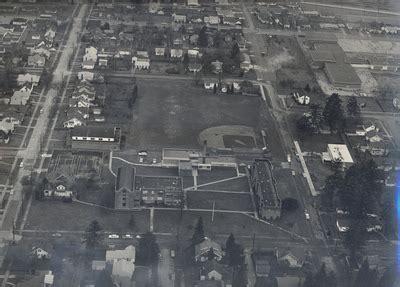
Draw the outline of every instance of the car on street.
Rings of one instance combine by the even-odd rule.
[[[124,239],[133,239],[133,236],[129,234],[126,234],[121,237]]]
[[[155,164],[157,163],[157,159],[155,158],[153,158],[152,163]]]
[[[23,168],[24,166],[24,164],[22,160],[19,165],[20,168]]]
[[[141,150],[143,151],[139,151],[138,154],[140,156],[147,156],[148,152],[147,154],[147,151]]]
[[[144,158],[142,157],[140,157],[139,160],[140,163],[143,163],[144,162]]]
[[[307,220],[310,220],[310,215],[306,210],[305,212],[305,216]]]
[[[170,250],[170,254],[171,258],[175,258],[175,251],[174,250]]]
[[[136,235],[136,239],[141,239],[142,238],[141,235]]]
[[[112,239],[118,239],[121,237],[117,234],[111,234],[107,236],[109,237],[107,238]]]
[[[58,238],[62,237],[62,234],[58,232],[57,233],[53,233],[51,236],[54,238]]]

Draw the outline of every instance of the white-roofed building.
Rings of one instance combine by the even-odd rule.
[[[106,261],[111,263],[119,260],[123,259],[134,262],[135,261],[136,251],[134,246],[130,245],[125,248],[126,249],[118,250],[107,250],[106,253]]]
[[[353,164],[354,162],[350,153],[346,145],[344,144],[328,144],[327,152],[323,152],[323,161],[326,162],[330,162],[334,161],[337,162],[342,163],[343,167],[347,167]]]
[[[54,282],[54,274],[53,276],[52,271],[49,271],[49,273],[45,275],[44,280],[44,287],[48,287],[53,286]]]

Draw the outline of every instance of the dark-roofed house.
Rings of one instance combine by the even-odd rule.
[[[252,190],[255,195],[257,207],[258,212],[261,217],[265,219],[279,219],[281,212],[281,201],[278,192],[276,188],[275,180],[272,173],[270,162],[266,160],[255,160],[251,169],[251,182]]]
[[[114,209],[131,209],[140,206],[140,195],[135,190],[135,167],[124,166],[118,168],[116,181],[115,182],[115,196]]]
[[[329,80],[332,85],[338,88],[347,89],[361,89],[361,81],[359,77],[351,65],[346,63],[340,63],[342,64],[334,63],[325,63],[325,67],[324,69],[327,76]]]
[[[202,264],[200,274],[200,280],[210,280],[223,281],[225,285],[225,287],[232,286],[232,276],[233,272],[232,267],[220,264],[218,261],[214,260],[207,260]]]
[[[335,34],[331,33],[326,33],[310,32],[306,34],[306,43],[308,46],[312,46],[316,43],[337,43],[337,38]]]
[[[214,254],[214,259],[219,262],[222,258],[223,254],[222,255],[222,250],[220,244],[217,243],[209,238],[206,237],[203,242],[200,243],[195,246],[195,261],[198,262],[203,262],[207,260],[208,260],[208,254],[211,249],[212,249]]]
[[[258,252],[253,254],[252,257],[253,258],[254,270],[257,278],[261,278],[268,277],[270,273],[272,268],[277,265],[277,250],[270,250],[268,251]]]
[[[77,127],[71,130],[69,140],[70,140],[72,149],[83,150],[120,150],[121,129],[116,127],[112,128],[108,128],[88,126],[83,126],[81,127]]]

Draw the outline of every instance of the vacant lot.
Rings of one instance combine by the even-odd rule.
[[[168,80],[160,79],[154,80],[138,79],[139,95],[133,109],[133,121],[130,129],[131,133],[127,137],[126,146],[143,147],[199,147],[198,136],[201,131],[210,127],[225,125],[244,125],[258,129],[262,123],[262,104],[260,98],[252,98],[240,96],[216,95],[199,86],[195,86],[194,80]]]
[[[209,192],[205,191],[191,191],[187,193],[187,202],[188,208],[201,209],[212,209],[214,204],[215,209],[220,210],[230,210],[250,212],[254,211],[252,204],[250,193],[247,194],[231,193]]]

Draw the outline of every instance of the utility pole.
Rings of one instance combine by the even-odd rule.
[[[213,201],[212,214],[212,221],[211,219],[212,223],[214,219],[215,207],[215,200]]]
[[[254,254],[255,244],[255,233],[253,233],[252,247],[252,251]]]
[[[15,220],[13,217],[12,222],[12,232],[13,238],[12,243],[15,244]]]

